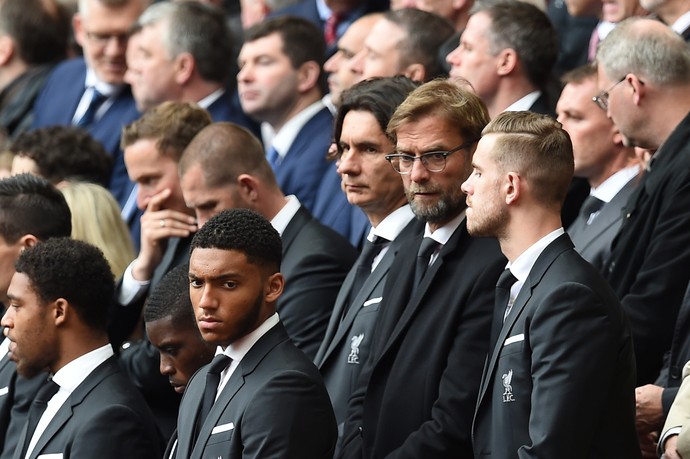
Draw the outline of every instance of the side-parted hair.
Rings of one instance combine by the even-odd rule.
[[[607,76],[613,80],[619,80],[629,73],[634,73],[642,80],[661,85],[669,85],[688,84],[690,80],[690,50],[684,40],[669,27],[647,28],[645,24],[653,20],[640,18],[629,18],[617,25],[598,47],[596,61]]]
[[[138,3],[142,6],[142,10],[152,3],[153,0],[78,0],[78,12],[83,19],[88,15],[89,6],[89,2],[96,2],[108,8],[119,9],[134,3]]]
[[[590,79],[597,79],[597,67],[595,63],[589,63],[578,67],[565,73],[561,78],[561,83],[564,85],[572,83],[574,84],[578,84]]]
[[[233,43],[224,15],[218,8],[195,1],[185,1],[181,2],[163,2],[155,3],[146,9],[137,21],[134,30],[153,25],[162,21],[166,22],[163,33],[162,41],[169,58],[173,59],[183,53],[188,53],[192,55],[199,73],[204,80],[223,83],[228,79],[232,68],[232,63],[229,57],[232,53]]]
[[[51,238],[21,252],[15,265],[16,271],[25,274],[29,279],[32,289],[43,302],[51,302],[61,298],[66,299],[74,309],[80,320],[95,330],[105,331],[115,287],[111,270],[101,251],[88,243],[67,238]]]
[[[147,298],[144,310],[144,321],[148,323],[165,318],[170,317],[173,325],[177,328],[196,328],[196,324],[191,301],[189,294],[189,265],[186,263],[177,266],[166,274]]]
[[[71,213],[63,195],[45,179],[29,174],[21,174],[0,180],[0,234],[8,244],[13,244],[24,235],[31,234],[40,240],[44,240],[55,237],[69,237],[71,232]]]
[[[498,134],[492,156],[502,172],[515,171],[528,181],[536,196],[547,205],[560,209],[564,200],[574,172],[574,163],[572,145],[568,133],[564,130],[559,122],[548,116],[525,111],[501,113],[486,126],[482,135]]]
[[[212,122],[210,114],[195,104],[184,102],[177,102],[167,101],[149,110],[140,118],[127,126],[123,130],[120,148],[124,149],[143,139],[156,139],[156,146],[161,155],[169,157],[178,162],[184,150],[197,133]]]
[[[315,25],[309,21],[300,17],[286,15],[268,19],[256,24],[245,31],[244,36],[245,44],[276,33],[282,38],[282,53],[288,57],[292,65],[296,69],[306,62],[312,61],[317,62],[322,68],[325,58],[325,42],[322,31]]]
[[[339,154],[342,154],[342,148],[339,142],[341,137],[344,118],[351,111],[365,111],[371,113],[377,121],[381,131],[385,133],[389,122],[396,109],[419,84],[404,76],[374,78],[360,82],[343,92],[340,106],[336,115],[334,126],[334,138]]]
[[[206,187],[212,189],[234,184],[240,174],[250,174],[257,177],[267,186],[278,187],[275,176],[267,160],[262,146],[258,139],[245,128],[229,122],[217,122],[203,128],[187,147],[180,160],[179,167],[180,177],[184,176],[189,169],[198,164],[201,168]]]
[[[509,48],[515,50],[523,67],[529,81],[538,88],[544,88],[549,79],[558,54],[558,40],[556,32],[547,15],[537,7],[524,1],[514,0],[508,1],[477,3],[471,13],[485,12],[491,19],[490,26],[486,32],[489,43],[491,55],[497,55],[501,50]]]
[[[222,211],[209,219],[195,235],[191,244],[191,252],[198,248],[211,248],[225,250],[234,250],[243,253],[247,258],[248,262],[269,270],[273,273],[279,272],[282,259],[282,242],[279,234],[267,220],[256,212],[246,209],[231,209]]]
[[[398,47],[401,52],[402,63],[404,67],[414,63],[420,63],[424,66],[427,81],[442,75],[445,71],[437,57],[439,49],[450,37],[455,31],[454,26],[446,19],[435,14],[414,8],[404,8],[396,10],[391,10],[384,13],[382,18],[398,26],[405,34],[405,38],[399,43]]]
[[[434,80],[424,84],[413,91],[409,95],[397,108],[390,121],[387,128],[387,134],[395,143],[397,139],[396,132],[401,126],[410,122],[414,122],[426,116],[434,115],[443,119],[451,126],[455,126],[465,142],[479,139],[483,130],[490,118],[486,107],[479,97],[467,87],[461,87],[445,79],[443,80]],[[476,144],[469,151],[474,152]]]

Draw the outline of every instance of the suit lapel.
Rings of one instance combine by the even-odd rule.
[[[450,253],[455,252],[460,245],[470,237],[467,233],[464,218],[460,225],[440,251],[438,257],[428,269],[422,280],[417,288],[412,290],[412,295],[407,303],[403,305],[403,309],[395,326],[387,341],[384,351],[385,354],[398,337],[407,327],[410,321],[415,314],[435,279],[437,274],[442,268],[445,262],[445,257]],[[415,257],[421,241],[421,236],[417,241],[414,252]],[[410,269],[412,277],[414,273],[414,269]],[[411,266],[414,268],[414,262]]]
[[[288,252],[291,246],[302,229],[312,218],[306,209],[301,205],[298,210],[288,224],[283,232],[281,236],[283,247],[283,255]]]
[[[335,336],[340,327],[341,319],[345,321],[346,317],[343,317],[345,309],[348,305],[348,299],[350,295],[356,273],[356,268],[350,270],[345,278],[337,296],[333,310],[331,314],[324,338],[320,347],[314,360],[315,364],[320,367],[333,350],[335,343]]]
[[[531,299],[533,289],[537,287],[549,267],[563,251],[573,248],[572,242],[566,233],[556,239],[547,246],[537,259],[519,293],[508,316],[506,317],[493,349],[488,359],[488,364],[480,386],[480,390],[477,407],[480,404],[492,379],[492,375],[495,369],[503,344],[511,331],[516,321]]]

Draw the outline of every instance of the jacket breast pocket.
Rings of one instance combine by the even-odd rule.
[[[523,350],[525,338],[523,333],[515,334],[507,337],[503,343],[500,356],[502,357],[508,355],[520,352]]]

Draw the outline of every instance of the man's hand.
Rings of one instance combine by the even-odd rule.
[[[636,398],[636,425],[639,437],[641,437],[645,434],[659,431],[663,425],[663,417],[662,398],[663,388],[659,386],[650,384],[636,388],[635,392]]]
[[[666,439],[665,444],[665,448],[663,456],[662,454],[662,459],[682,459],[681,455],[676,451],[676,446],[678,439],[678,435],[671,435]]]
[[[169,209],[161,209],[162,203],[169,197],[171,192],[168,188],[151,197],[141,220],[141,248],[138,256],[133,266],[132,273],[134,279],[141,281],[150,280],[156,267],[160,264],[168,239],[174,237],[186,237],[196,231],[197,227],[195,218],[185,213]]]

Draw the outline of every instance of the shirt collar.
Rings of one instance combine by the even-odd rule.
[[[671,26],[674,31],[679,34],[683,34],[690,26],[690,10],[679,17]]]
[[[372,241],[373,236],[378,236],[390,241],[395,240],[400,233],[414,217],[414,215],[408,203],[392,212],[381,221],[378,226],[372,228],[367,239]]]
[[[93,87],[101,94],[109,98],[116,96],[122,89],[125,85],[124,84],[114,85],[100,81],[93,70],[91,68],[87,68],[85,82],[85,88]]]
[[[225,88],[220,88],[207,96],[197,102],[198,106],[204,109],[207,109],[222,96],[225,92]]]
[[[306,123],[325,107],[321,99],[320,99],[307,107],[289,120],[283,126],[273,137],[272,145],[280,157],[285,157],[295,139]]]
[[[216,355],[224,354],[231,358],[234,361],[239,363],[260,338],[268,332],[272,328],[279,323],[279,318],[277,312],[268,318],[258,327],[246,335],[234,341],[223,350],[219,345],[216,350]]]
[[[79,357],[66,364],[58,371],[54,375],[52,379],[62,389],[66,390],[71,393],[100,365],[114,354],[110,344],[106,344]]]
[[[536,90],[526,95],[514,102],[508,107],[503,111],[528,111],[541,95],[541,91]]]
[[[300,208],[301,204],[296,196],[292,195],[287,196],[285,205],[281,209],[271,220],[271,224],[274,228],[281,236],[292,219]]]
[[[526,250],[512,262],[508,262],[507,266],[518,281],[522,284],[526,281],[530,271],[538,258],[546,247],[565,232],[562,227],[553,231],[540,239]]]
[[[443,226],[439,228],[432,233],[427,222],[425,226],[424,237],[430,237],[441,245],[445,245],[459,226],[465,217],[465,209]]]
[[[607,179],[596,188],[592,189],[590,194],[606,203],[610,202],[627,183],[639,174],[640,168],[639,164],[637,164],[623,169],[617,172]]]

